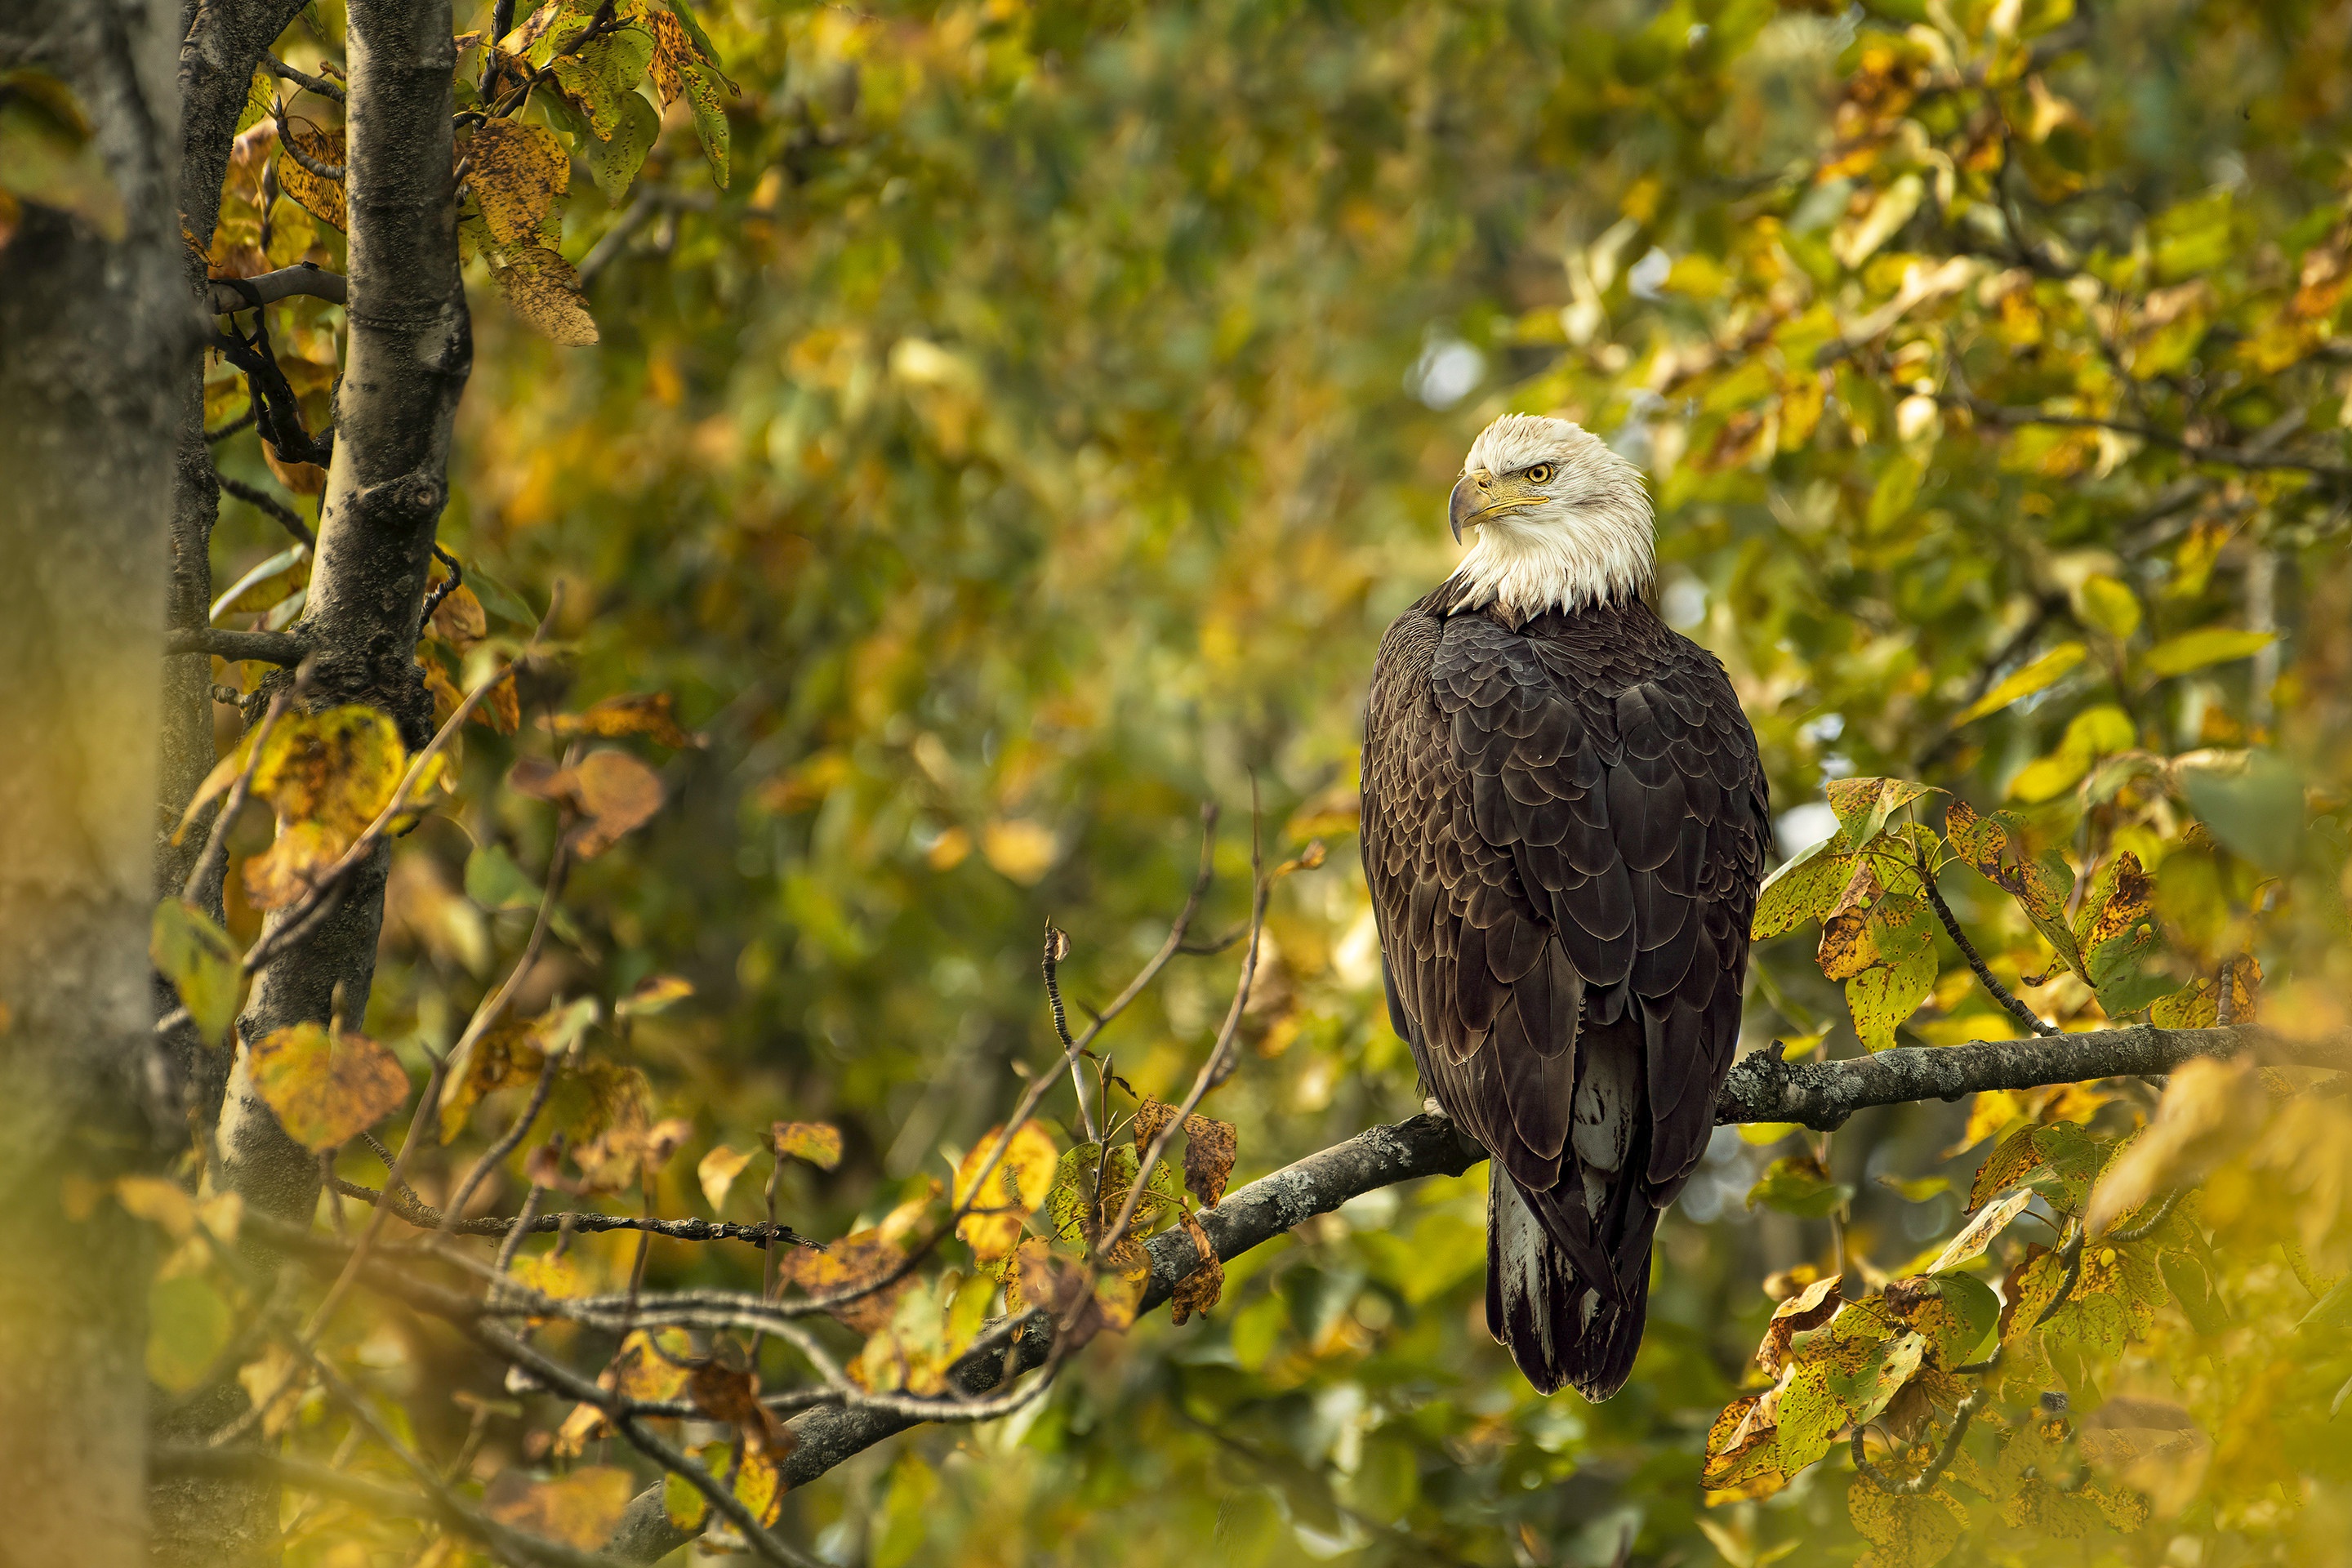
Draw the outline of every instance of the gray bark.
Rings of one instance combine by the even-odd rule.
[[[60,78],[75,93],[125,212],[125,232],[111,240],[85,221],[29,205],[0,257],[0,541],[11,568],[0,580],[0,722],[10,759],[0,772],[0,816],[9,834],[0,862],[0,1463],[13,1498],[0,1563],[131,1568],[144,1558],[146,1249],[138,1226],[110,1201],[84,1211],[76,1194],[149,1161],[175,1130],[149,1117],[170,1110],[151,1039],[150,856],[175,407],[172,389],[196,350],[198,324],[180,289],[173,177],[173,15],[121,0],[0,0],[0,68],[34,68]]]
[[[413,655],[434,531],[444,498],[451,425],[470,363],[469,325],[458,268],[452,165],[452,80],[456,62],[448,0],[414,6],[361,0],[350,6],[348,31],[349,338],[317,559],[299,633],[316,653],[308,704],[314,709],[363,702],[391,713],[412,750],[429,740],[432,708]],[[262,972],[239,1027],[247,1041],[296,1022],[328,1020],[336,986],[344,986],[348,1016],[362,1017],[375,959],[387,856],[382,852],[351,879],[336,911],[306,943]],[[223,1103],[215,1148],[226,1180],[267,1213],[305,1219],[317,1202],[317,1163],[286,1135],[245,1080],[241,1056]]]
[[[454,50],[451,5],[353,0],[347,19],[348,343],[336,409],[336,437],[308,604],[294,634],[318,654],[306,705],[370,704],[391,713],[412,750],[429,739],[432,707],[412,658],[434,532],[444,498],[451,425],[470,363],[470,333],[457,252],[452,150]],[[334,911],[304,943],[262,971],[238,1025],[242,1041],[300,1021],[326,1022],[340,984],[349,1018],[363,1018],[380,934],[388,853],[380,853],[348,879]],[[191,183],[205,192],[188,205],[191,230],[210,234],[232,129],[254,62],[299,7],[281,0],[213,1],[199,16],[181,58],[183,84],[194,105],[185,156]],[[182,1474],[158,1482],[158,1515],[172,1521],[155,1560],[169,1568],[260,1568],[277,1561],[278,1484],[273,1472]],[[308,1222],[319,1195],[319,1167],[252,1090],[241,1048],[225,1081],[195,1084],[199,1112],[215,1116],[215,1180],[243,1195],[252,1211]],[[202,560],[217,499],[194,416],[184,427],[179,491],[183,562]],[[183,801],[200,779],[193,713],[202,710],[201,761],[211,765],[209,700],[174,689],[192,760],[169,781]],[[242,1392],[225,1386],[194,1406],[173,1436],[194,1436],[243,1409]],[[187,635],[203,628],[207,581],[200,593],[182,595],[174,629]],[[193,672],[209,670],[204,654],[173,660]],[[158,856],[165,879],[185,863]],[[256,1247],[251,1262],[265,1268],[276,1261]]]
[[[1783,1062],[1777,1047],[1742,1058],[1717,1098],[1717,1123],[1790,1122],[1827,1130],[1866,1107],[2114,1077],[2169,1072],[2194,1057],[2252,1053],[2266,1062],[2352,1069],[2352,1039],[2290,1041],[2254,1026],[2180,1030],[2133,1026],[2062,1037],[1892,1050],[1866,1058],[1797,1065]],[[1220,1259],[1228,1261],[1364,1193],[1431,1175],[1458,1175],[1487,1156],[1440,1114],[1369,1130],[1231,1193],[1198,1216]],[[827,1406],[807,1411],[786,1423],[798,1443],[782,1468],[788,1485],[800,1488],[866,1448],[922,1423],[913,1416],[873,1408]],[[1013,1345],[1010,1371],[1016,1374],[1043,1365],[1051,1344],[1052,1320],[1041,1311],[995,1328],[950,1372],[967,1395],[994,1391],[1007,1374],[1006,1344]],[[667,1520],[658,1485],[635,1497],[605,1551],[629,1563],[655,1563],[691,1538]],[[1199,1265],[1197,1250],[1182,1230],[1150,1238],[1150,1275],[1141,1310],[1156,1310]]]

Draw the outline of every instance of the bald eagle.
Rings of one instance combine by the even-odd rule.
[[[1642,1334],[1655,1226],[1703,1154],[1738,1034],[1749,926],[1770,837],[1767,787],[1752,731],[1720,662],[1661,622],[1643,596],[1654,579],[1652,510],[1639,471],[1588,431],[1561,419],[1506,415],[1477,436],[1450,500],[1451,527],[1477,535],[1454,574],[1398,618],[1382,638],[1367,702],[1360,846],[1381,942],[1389,1015],[1439,1106],[1491,1153],[1486,1311],[1490,1328],[1536,1388],[1609,1398],[1625,1383]]]

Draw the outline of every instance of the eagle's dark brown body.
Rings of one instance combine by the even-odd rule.
[[[1455,608],[1461,589],[1451,582],[1402,616],[1383,638],[1367,703],[1361,848],[1381,937],[1391,1016],[1440,1105],[1492,1153],[1487,1316],[1532,1384],[1548,1394],[1567,1384],[1599,1400],[1622,1386],[1640,1341],[1655,1224],[1701,1158],[1738,1034],[1748,929],[1769,838],[1767,790],[1751,731],[1721,666],[1633,598],[1570,612],[1550,610],[1517,624],[1496,607]]]

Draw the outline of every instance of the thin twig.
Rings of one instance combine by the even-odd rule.
[[[1058,1077],[1058,1070],[1038,1074],[1031,1082],[981,1165],[963,1202],[917,1247],[874,1279],[789,1304],[782,1310],[802,1314],[830,1310],[888,1288],[912,1272],[925,1256],[950,1235],[976,1205],[1021,1127],[1030,1120],[1038,1102]],[[1076,1061],[1101,1034],[1151,983],[1179,950],[1212,880],[1217,808],[1211,803],[1202,806],[1202,845],[1198,872],[1187,901],[1176,918],[1162,946],[1086,1030],[1066,1047],[1060,1067]]]
[[[223,491],[261,510],[281,525],[288,532],[315,553],[317,543],[316,533],[292,509],[260,489],[226,475],[218,475],[218,481]]]
[[[2042,1019],[1994,975],[1958,921],[1937,885],[1933,869],[1928,866],[1923,850],[1917,862],[1919,879],[1930,904],[1948,934],[1984,988],[2005,1011],[2036,1036],[2053,1037],[2063,1032]]]
[[[262,57],[261,67],[278,79],[289,81],[318,95],[338,102],[346,101],[347,95],[343,87],[329,79],[304,72],[289,66],[268,53]]]
[[[519,1144],[547,1103],[564,1056],[550,1052],[544,1058],[540,1079],[527,1105],[504,1134],[483,1153],[445,1209],[440,1229],[445,1234],[463,1212],[482,1182]]]
[[[1898,1482],[1891,1480],[1866,1458],[1864,1439],[1868,1424],[1857,1423],[1852,1434],[1850,1451],[1856,1471],[1882,1491],[1895,1496],[1917,1496],[1932,1488],[1957,1457],[1974,1415],[1990,1397],[1989,1390],[1980,1387],[1963,1398],[1954,1410],[1945,1443],[1932,1460],[1919,1474]]]

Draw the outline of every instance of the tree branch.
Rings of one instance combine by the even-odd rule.
[[[696,1218],[672,1220],[583,1211],[540,1214],[526,1220],[491,1215],[459,1220],[446,1226],[450,1235],[504,1236],[520,1230],[530,1234],[548,1234],[569,1228],[579,1235],[615,1231],[641,1231],[672,1239],[694,1242],[734,1240],[762,1247],[772,1238],[795,1246],[813,1247],[816,1245],[785,1226],[749,1225]],[[398,1195],[393,1204],[393,1215],[418,1229],[440,1231],[444,1228],[443,1212]],[[331,1184],[340,1194],[373,1205],[383,1201],[381,1191],[338,1178]]]
[[[310,649],[302,638],[289,632],[246,631],[208,627],[197,629],[176,629],[167,634],[166,653],[174,656],[195,654],[215,655],[231,662],[253,660],[288,668],[298,667]]]
[[[2169,1070],[2194,1058],[2251,1052],[2266,1060],[2352,1071],[2352,1036],[2298,1042],[2254,1026],[2177,1030],[2137,1026],[2055,1037],[1894,1049],[1867,1058],[1795,1065],[1783,1061],[1776,1046],[1738,1062],[1717,1101],[1716,1122],[1794,1122],[1827,1131],[1865,1107]],[[1220,1259],[1228,1261],[1365,1193],[1426,1176],[1458,1175],[1486,1157],[1442,1115],[1425,1114],[1391,1126],[1377,1126],[1236,1190],[1198,1216]],[[901,1411],[853,1405],[812,1409],[786,1424],[798,1444],[781,1468],[789,1486],[803,1486],[861,1451],[922,1422]],[[967,1395],[980,1395],[1045,1362],[1053,1338],[1051,1315],[1035,1311],[992,1325],[949,1373],[953,1385]],[[607,1548],[630,1562],[654,1563],[688,1538],[667,1522],[658,1486],[638,1495]],[[1162,1305],[1200,1262],[1192,1242],[1181,1228],[1150,1238],[1150,1277],[1139,1311]]]
[[[310,296],[345,305],[348,300],[348,280],[342,276],[304,262],[230,283],[221,279],[210,280],[207,288],[208,304],[214,315],[230,314],[292,297]]]
[[[1954,1100],[1973,1092],[2040,1087],[2099,1079],[2168,1073],[2196,1057],[2231,1057],[2249,1050],[2263,1060],[2338,1069],[2352,1068],[2352,1037],[2297,1042],[2253,1026],[2191,1029],[2134,1026],[2021,1040],[1973,1042],[1948,1047],[1896,1048],[1864,1058],[1791,1066],[1781,1058],[1777,1043],[1736,1063],[1717,1101],[1716,1122],[1792,1122],[1818,1131],[1836,1130],[1858,1109],[1933,1099]]]
[[[316,534],[292,509],[266,491],[224,474],[217,479],[223,491],[263,511],[274,519],[299,542],[315,552],[317,544]],[[248,419],[253,416],[249,409]]]

